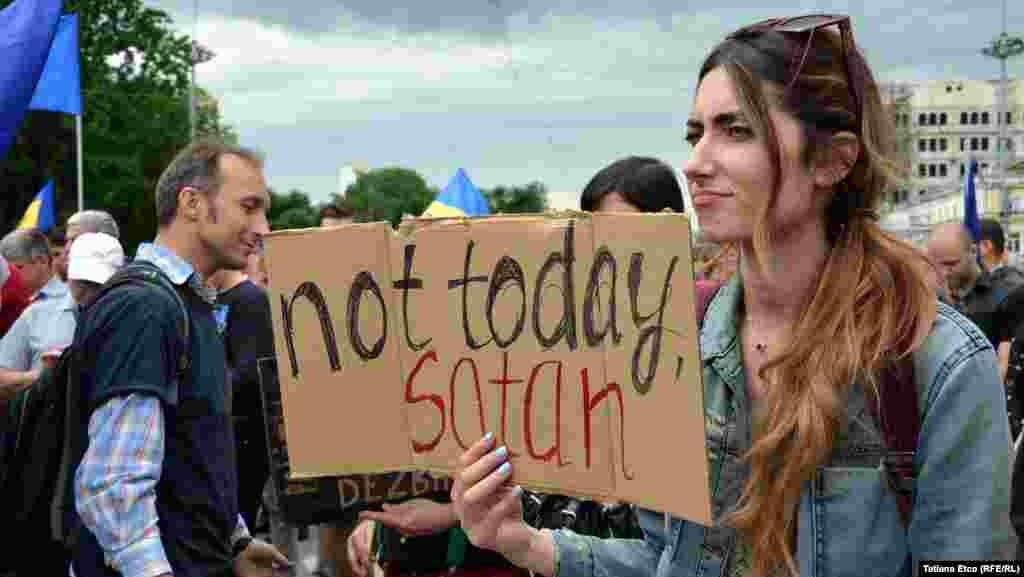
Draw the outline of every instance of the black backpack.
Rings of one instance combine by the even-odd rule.
[[[4,470],[0,472],[0,520],[11,529],[12,540],[7,554],[0,556],[0,569],[17,566],[33,554],[35,544],[48,540],[62,543],[69,549],[73,548],[78,530],[78,520],[74,505],[73,490],[74,473],[87,448],[88,438],[83,426],[87,421],[85,401],[82,397],[79,372],[82,361],[89,352],[81,348],[86,336],[76,331],[74,343],[63,352],[54,370],[45,370],[36,383],[10,404],[13,440]],[[102,286],[93,306],[115,289],[128,285],[152,287],[174,300],[182,313],[178,323],[178,335],[183,345],[177,368],[179,382],[183,382],[190,368],[189,345],[189,311],[176,287],[154,264],[136,260],[121,269]]]

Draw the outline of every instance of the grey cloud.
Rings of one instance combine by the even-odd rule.
[[[343,3],[311,0],[282,4],[265,0],[200,0],[201,14],[253,20],[289,29],[295,38],[329,34],[340,20],[351,30],[379,38],[381,30],[429,34],[431,46],[459,48],[469,35],[492,40],[534,46],[564,37],[568,49],[554,48],[552,60],[513,59],[502,68],[481,72],[480,84],[486,74],[523,79],[506,101],[522,98],[523,103],[452,105],[452,88],[440,83],[406,86],[389,101],[308,102],[300,92],[287,92],[293,101],[267,108],[265,116],[237,125],[244,143],[263,147],[268,154],[268,177],[276,188],[299,187],[318,199],[335,190],[339,165],[361,159],[373,167],[401,165],[417,169],[436,185],[443,185],[459,165],[482,187],[542,180],[552,191],[575,195],[595,172],[613,159],[630,154],[650,154],[677,166],[687,153],[680,129],[690,105],[699,60],[727,30],[768,16],[816,11],[851,13],[855,34],[880,80],[939,79],[951,77],[994,78],[999,68],[979,51],[998,29],[999,2],[971,4],[930,0],[873,0],[867,3],[836,0],[786,2],[658,0],[610,3],[600,0],[437,0],[429,3],[406,0],[356,0]],[[254,93],[274,93],[274,88],[308,83],[308,69],[263,65],[247,68],[214,86],[227,101]],[[587,20],[602,24],[593,29],[611,30],[607,23],[656,20],[673,34],[649,37],[616,31],[587,34]],[[581,81],[568,89],[581,92],[578,103],[549,103],[538,97],[550,90],[567,91],[557,76],[574,71]],[[150,4],[170,11],[183,29],[189,28],[193,0],[146,0]],[[1024,10],[1011,0],[1009,29],[1024,35]],[[608,95],[624,84],[645,89],[645,97],[612,99]],[[559,30],[558,19],[543,20],[554,13],[582,19],[584,24]],[[612,34],[629,54],[589,49],[607,44]],[[1024,56],[1009,66],[1011,75],[1024,76]],[[231,106],[224,106],[225,116],[232,122]],[[380,75],[399,75],[383,66]],[[653,98],[651,86],[665,88]],[[254,43],[245,50],[265,50]]]
[[[998,29],[999,7],[997,2],[969,6],[954,2],[876,0],[866,3],[837,0],[817,3],[808,8],[743,0],[701,1],[655,0],[610,3],[605,0],[439,0],[428,2],[401,0],[304,0],[284,3],[267,0],[199,0],[200,17],[215,15],[230,19],[249,19],[288,29],[301,35],[329,34],[337,29],[339,21],[347,23],[347,29],[366,34],[392,29],[401,34],[426,34],[440,32],[457,36],[499,39],[508,33],[514,20],[514,34],[527,34],[549,14],[574,16],[611,24],[626,20],[657,20],[662,30],[671,30],[683,43],[689,35],[712,32],[718,37],[729,29],[768,16],[813,11],[848,13],[853,17],[855,33],[877,66],[927,65],[940,57],[944,65],[969,66],[971,62],[984,67],[978,52]],[[149,0],[148,4],[170,12],[181,27],[188,29],[193,14],[193,0]],[[723,29],[711,31],[691,29],[687,14],[719,16]],[[1009,13],[1009,29],[1024,32],[1024,11],[1014,8]],[[602,37],[593,37],[595,44],[603,41]]]
[[[504,35],[508,30],[508,19],[523,16],[528,24],[536,24],[547,14],[582,15],[592,19],[613,22],[629,19],[655,19],[665,28],[671,27],[672,14],[713,10],[727,14],[737,12],[757,13],[763,10],[759,3],[739,0],[716,2],[680,2],[676,0],[646,0],[610,3],[604,0],[440,0],[429,2],[402,0],[303,0],[299,3],[283,3],[266,0],[199,0],[200,14],[249,19],[294,30],[301,33],[319,34],[333,32],[337,22],[351,16],[370,25],[414,34],[444,31],[484,37]],[[190,20],[193,13],[193,0],[150,0],[149,4]]]
[[[337,22],[351,16],[377,27],[392,28],[405,33],[422,33],[441,30],[454,31],[484,36],[499,35],[505,31],[506,18],[513,14],[525,12],[535,17],[547,13],[546,2],[539,0],[445,0],[437,2],[425,2],[357,0],[340,3],[330,0],[303,0],[301,5],[268,1],[200,0],[200,13],[226,17],[250,19],[291,29],[301,33],[319,34],[333,32]],[[190,16],[193,12],[192,0],[156,0],[151,4],[176,14]]]

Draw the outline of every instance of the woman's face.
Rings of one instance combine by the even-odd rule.
[[[639,208],[628,201],[617,191],[612,191],[604,196],[598,204],[596,208],[595,212],[628,212],[633,213],[640,212]]]
[[[687,122],[687,139],[693,150],[683,169],[695,210],[707,239],[714,242],[747,241],[752,238],[759,205],[766,202],[776,185],[773,161],[764,136],[757,134],[753,118],[749,118],[741,105],[731,78],[723,66],[710,71],[700,83],[692,111]],[[782,180],[778,198],[769,215],[770,231],[776,236],[822,216],[823,212],[816,204],[814,178],[801,159],[803,137],[801,127],[797,119],[771,102],[769,113],[779,142]]]

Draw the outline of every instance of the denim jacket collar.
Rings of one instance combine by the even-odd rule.
[[[742,356],[737,328],[738,313],[743,297],[742,280],[738,272],[725,284],[721,287],[708,305],[704,325],[700,332],[700,347],[702,362],[716,372],[734,395],[743,391],[744,382]]]

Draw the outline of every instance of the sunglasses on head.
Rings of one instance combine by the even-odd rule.
[[[809,54],[815,31],[835,25],[839,27],[843,51],[844,68],[854,101],[855,110],[860,113],[864,87],[863,75],[859,73],[860,69],[852,64],[854,49],[850,17],[839,15],[813,14],[803,16],[783,18],[771,18],[742,28],[728,35],[729,40],[754,36],[768,32],[775,32],[794,35],[806,35],[806,40],[795,67],[792,78],[786,86],[787,92],[797,80]]]

